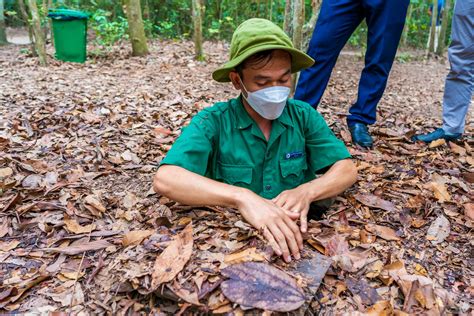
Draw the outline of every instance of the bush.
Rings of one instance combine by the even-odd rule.
[[[109,21],[109,17],[112,16],[110,12],[98,8],[91,18],[91,27],[94,31],[96,36],[95,42],[99,45],[106,48],[110,48],[114,44],[119,41],[123,39],[128,39],[128,23],[127,19],[121,16],[118,16],[115,21]]]

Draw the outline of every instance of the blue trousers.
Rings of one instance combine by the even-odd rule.
[[[365,65],[360,78],[357,101],[351,106],[347,120],[349,126],[356,122],[367,124],[373,124],[376,120],[376,107],[385,89],[389,73],[391,69],[405,21],[409,0],[323,0],[319,17],[308,48],[308,54],[315,59],[315,65],[301,72],[294,98],[305,101],[316,108],[327,86],[332,70],[335,65],[340,52],[351,35],[365,17],[368,27],[367,49],[365,59]]]
[[[455,5],[453,19],[452,18],[451,44],[448,50],[448,55],[450,63],[450,71],[446,79],[443,103],[443,129],[447,134],[463,133],[468,109],[470,105],[474,86],[474,0],[458,0]]]

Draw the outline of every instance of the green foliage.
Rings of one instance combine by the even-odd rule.
[[[106,48],[110,47],[119,40],[128,38],[128,24],[127,19],[119,15],[115,21],[109,21],[109,17],[113,14],[110,12],[100,9],[94,12],[90,21],[90,26],[94,31],[96,36],[95,41],[99,45]]]
[[[222,19],[216,20],[211,20],[211,24],[209,28],[205,28],[203,34],[205,38],[213,40],[219,40],[226,36],[231,35],[237,26],[234,22],[233,17],[227,16]]]
[[[351,46],[365,49],[367,45],[367,38],[368,28],[365,19],[358,27],[354,33],[351,36],[348,41],[348,44]]]
[[[406,63],[411,61],[415,58],[411,54],[406,52],[403,52],[396,55],[396,60],[400,63]]]

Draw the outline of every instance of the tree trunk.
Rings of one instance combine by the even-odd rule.
[[[221,18],[221,8],[220,10],[221,5],[221,1],[217,1],[219,0],[215,1],[215,15],[214,15],[216,20],[220,20]]]
[[[0,45],[4,45],[8,43],[7,41],[6,32],[6,27],[4,13],[4,0],[0,0]]]
[[[128,26],[129,35],[132,46],[132,56],[143,56],[148,54],[147,40],[145,34],[140,4],[140,0],[124,0],[125,12],[127,17],[129,28]]]
[[[31,25],[29,21],[29,15],[26,8],[24,1],[25,0],[18,0],[18,2],[22,18],[28,30],[28,32],[30,43],[30,47],[31,53],[35,56],[36,56],[36,52],[34,44],[34,38],[32,29]]]
[[[438,0],[433,0],[433,6],[431,20],[431,24],[429,42],[428,53],[434,53],[435,49],[436,28],[437,17],[438,11]]]
[[[293,23],[293,44],[296,49],[301,49],[302,47],[302,31],[304,22],[305,14],[305,5],[304,0],[295,0],[294,2]]]
[[[45,41],[43,35],[44,35],[42,31],[41,26],[40,19],[36,2],[36,0],[28,0],[28,2],[31,14],[32,23],[32,27],[34,35],[35,40],[34,42],[35,46],[40,62],[40,66],[47,66],[47,58],[46,54]]]
[[[310,19],[308,23],[304,26],[303,31],[303,39],[302,50],[307,51],[311,37],[314,31],[315,26],[318,18],[320,9],[322,2],[322,0],[312,0],[311,4],[312,6],[312,14]]]
[[[299,1],[297,0],[286,0],[285,2],[284,21],[283,25],[283,29],[287,35],[291,36],[291,22],[292,6],[292,2],[295,1]]]
[[[441,27],[437,50],[436,49],[436,54],[440,56],[442,55],[445,49],[446,41],[446,36],[449,19],[449,12],[451,3],[451,0],[446,0],[443,12]]]
[[[305,18],[305,0],[294,0],[293,5],[293,44],[295,48],[301,50],[302,48],[302,44],[303,37],[302,31]],[[294,91],[296,84],[298,80],[298,73],[292,77],[292,90]]]
[[[193,36],[194,43],[195,49],[195,58],[201,61],[205,59],[202,46],[203,42],[202,33],[202,0],[192,0],[192,13],[194,29]]]
[[[54,35],[53,30],[52,21],[49,17],[48,19],[48,22],[50,31],[50,35],[51,43],[54,43]],[[48,0],[47,7],[48,5],[48,10],[53,8],[53,0]]]
[[[150,18],[150,9],[148,0],[144,0],[143,3],[143,17],[145,20],[149,20]]]
[[[269,0],[268,3],[269,1],[269,11],[268,20],[272,21],[273,9],[273,0]]]
[[[50,25],[48,24],[50,23],[45,23],[43,27],[43,31],[45,40],[47,42],[49,30]],[[48,0],[43,0],[42,3],[42,8],[43,12],[45,15],[46,17],[48,14]],[[48,20],[50,20],[49,18]]]
[[[413,13],[413,9],[414,5],[410,3],[409,4],[406,20],[403,31],[402,44],[405,48],[406,47],[408,38],[409,28],[409,21],[411,21],[411,18]]]

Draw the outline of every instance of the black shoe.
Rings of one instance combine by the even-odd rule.
[[[413,142],[419,141],[426,142],[424,143],[429,143],[433,141],[441,139],[445,139],[447,141],[452,141],[460,139],[462,135],[461,133],[449,134],[445,133],[445,132],[442,128],[438,128],[433,132],[426,134],[422,134],[416,135],[411,138]]]
[[[368,129],[366,125],[362,123],[353,123],[349,128],[352,138],[352,142],[362,147],[371,148],[372,148],[373,144],[373,140],[368,131]]]

